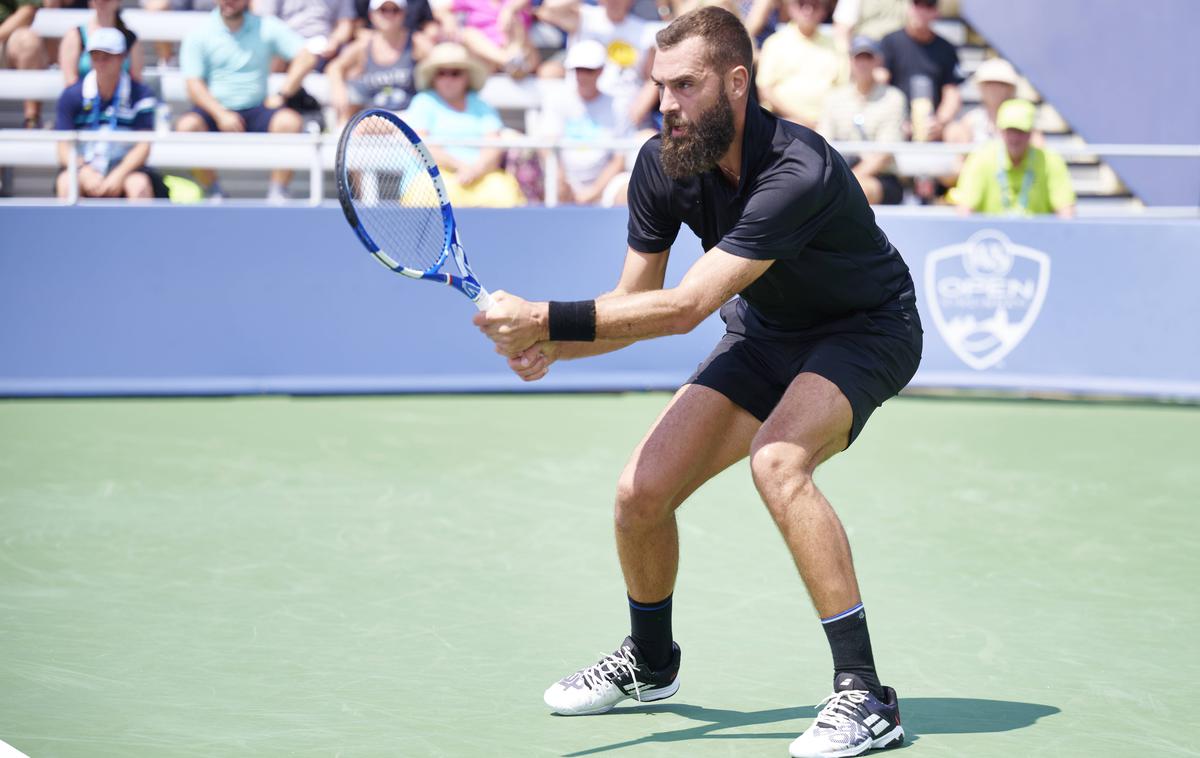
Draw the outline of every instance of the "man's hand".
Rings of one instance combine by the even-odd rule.
[[[220,131],[225,132],[245,132],[245,123],[241,115],[231,110],[224,110],[214,119]]]
[[[508,366],[524,381],[529,382],[539,380],[547,374],[550,366],[557,358],[559,349],[558,343],[550,342],[542,342],[535,345],[515,356],[508,359]]]
[[[496,352],[511,358],[515,358],[538,342],[546,341],[549,336],[547,303],[532,303],[503,291],[497,291],[492,293],[495,305],[487,311],[475,314],[472,321],[496,344]]]

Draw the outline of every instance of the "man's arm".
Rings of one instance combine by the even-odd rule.
[[[268,108],[282,107],[285,101],[297,93],[301,87],[304,77],[314,69],[318,61],[315,55],[303,47],[290,61],[286,75],[276,94],[268,97],[264,100],[264,106]]]
[[[947,84],[942,87],[940,104],[936,112],[934,122],[931,126],[930,138],[936,141],[941,139],[943,131],[946,125],[952,122],[957,115],[961,107],[962,101],[961,88],[956,84]]]
[[[694,264],[677,287],[610,296],[596,300],[595,339],[602,340],[635,341],[688,332],[730,298],[754,281],[769,268],[773,261],[747,259],[713,248]],[[498,304],[486,313],[476,314],[475,323],[496,343],[498,352],[510,356],[517,355],[534,344],[549,339],[549,308],[546,302],[532,303],[500,291],[494,294]]]

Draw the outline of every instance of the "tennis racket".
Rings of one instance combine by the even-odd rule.
[[[338,144],[335,169],[340,202],[346,218],[365,248],[389,269],[410,278],[429,280],[449,285],[467,296],[482,312],[492,307],[494,301],[472,273],[460,242],[449,198],[438,167],[420,137],[393,112],[370,108],[354,116],[345,127]],[[441,270],[452,257],[460,275]]]

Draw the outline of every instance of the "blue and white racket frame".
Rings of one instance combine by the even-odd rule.
[[[372,108],[360,112],[349,120],[339,140],[335,170],[339,200],[347,220],[367,250],[387,268],[406,277],[440,282],[455,288],[471,300],[481,312],[493,307],[494,302],[487,290],[481,286],[470,268],[460,240],[450,201],[438,166],[420,136],[392,111]],[[359,123],[370,117],[384,118],[395,125],[419,152],[436,190],[441,207],[444,230],[443,250],[439,259],[433,266],[424,271],[407,267],[393,259],[373,240],[360,221],[353,205],[350,181],[345,160],[346,143]],[[439,271],[451,255],[463,276]]]

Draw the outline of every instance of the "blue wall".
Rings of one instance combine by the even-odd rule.
[[[470,322],[473,306],[449,289],[392,275],[362,250],[337,210],[230,207],[4,207],[0,214],[0,395],[407,391],[672,388],[688,376],[722,332],[713,317],[690,335],[654,340],[606,356],[556,365],[546,381],[528,385],[515,380]],[[929,387],[969,387],[1200,398],[1200,226],[1200,222],[1002,221],[886,216],[880,222],[910,263],[918,287],[926,333],[924,365],[913,384]],[[578,209],[461,212],[463,242],[484,285],[538,299],[577,299],[595,295],[615,283],[624,253],[624,212]],[[674,283],[699,254],[699,244],[685,231],[676,247],[667,280]]]
[[[1138,3],[1111,0],[962,0],[962,13],[976,29],[1023,73],[1079,134],[1091,143],[1197,144],[1200,140],[1200,65],[1197,61],[1195,36],[1200,28],[1199,0],[1150,0]],[[1114,158],[1106,160],[1137,196],[1152,205],[1200,206],[1200,159],[1164,158]]]

